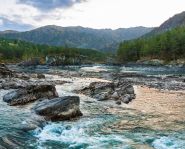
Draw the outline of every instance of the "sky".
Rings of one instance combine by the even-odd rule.
[[[140,26],[151,27],[156,27],[163,23],[166,20],[174,15],[183,11],[185,11],[185,0],[0,0],[0,30],[16,30],[21,31],[30,30],[39,27],[47,25],[56,25],[65,27],[68,26],[80,26],[94,28],[98,29],[105,28],[117,29],[118,28],[124,28]]]

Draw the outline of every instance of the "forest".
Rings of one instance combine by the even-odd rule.
[[[46,56],[63,56],[73,58],[81,56],[85,57],[90,61],[96,62],[104,61],[106,56],[105,55],[104,53],[94,50],[89,49],[71,48],[67,47],[52,46],[35,44],[18,40],[4,39],[0,39],[0,62],[19,62],[23,60],[27,60],[32,58],[37,57],[45,59]]]
[[[158,59],[163,60],[167,62],[174,60],[181,59],[185,59],[185,26],[181,27],[178,27],[164,33],[149,37],[143,37],[135,40],[127,41],[122,42],[119,46],[119,48],[117,52],[118,60],[121,62],[135,61],[145,59]]]

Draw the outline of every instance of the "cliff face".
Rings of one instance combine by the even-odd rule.
[[[177,14],[170,18],[158,27],[151,31],[151,32],[145,35],[150,36],[162,33],[170,30],[177,27],[185,26],[185,10],[184,12]]]

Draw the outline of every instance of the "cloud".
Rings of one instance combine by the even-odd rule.
[[[1,31],[8,30],[24,31],[28,30],[33,29],[33,26],[28,24],[25,24],[21,22],[18,22],[12,21],[8,19],[1,17],[0,18],[0,29]]]
[[[30,5],[42,11],[48,11],[58,8],[67,8],[71,7],[75,4],[85,2],[88,0],[17,0],[17,3],[22,4]]]
[[[3,21],[4,20],[0,19],[0,25],[3,25]]]
[[[47,25],[70,26],[80,26],[94,28],[113,28],[111,29],[124,28],[134,26],[158,26],[170,17],[185,10],[185,1],[183,0],[133,0],[0,0],[0,17],[1,17],[5,18],[11,22],[14,22],[15,26],[9,25],[10,26],[5,28],[13,29],[17,28],[20,30],[30,29],[30,26],[34,26],[34,28]],[[0,18],[0,30],[5,27],[3,20]],[[25,27],[20,24],[25,24]],[[2,22],[4,27],[1,26]]]

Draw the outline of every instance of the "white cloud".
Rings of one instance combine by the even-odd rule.
[[[0,25],[3,25],[3,20],[0,19]]]
[[[90,0],[90,2],[79,5],[75,5],[76,9],[82,10],[78,12],[73,9],[70,9],[64,13],[66,17],[71,15],[72,19],[64,21],[60,22],[66,25],[66,26],[72,24],[76,25],[80,24],[83,26],[87,26],[97,28],[118,28],[122,27],[141,26],[158,26],[167,19],[175,14],[185,10],[185,1],[181,0]]]
[[[53,24],[63,26],[80,26],[96,28],[114,28],[112,29],[118,28],[138,26],[158,26],[170,17],[177,13],[185,11],[185,0],[88,0],[88,2],[76,4],[67,9],[59,8],[48,11],[42,12],[32,6],[24,4],[17,4],[15,0],[7,0],[9,1],[0,0],[0,16],[6,17],[10,20],[30,24],[36,27]]]

